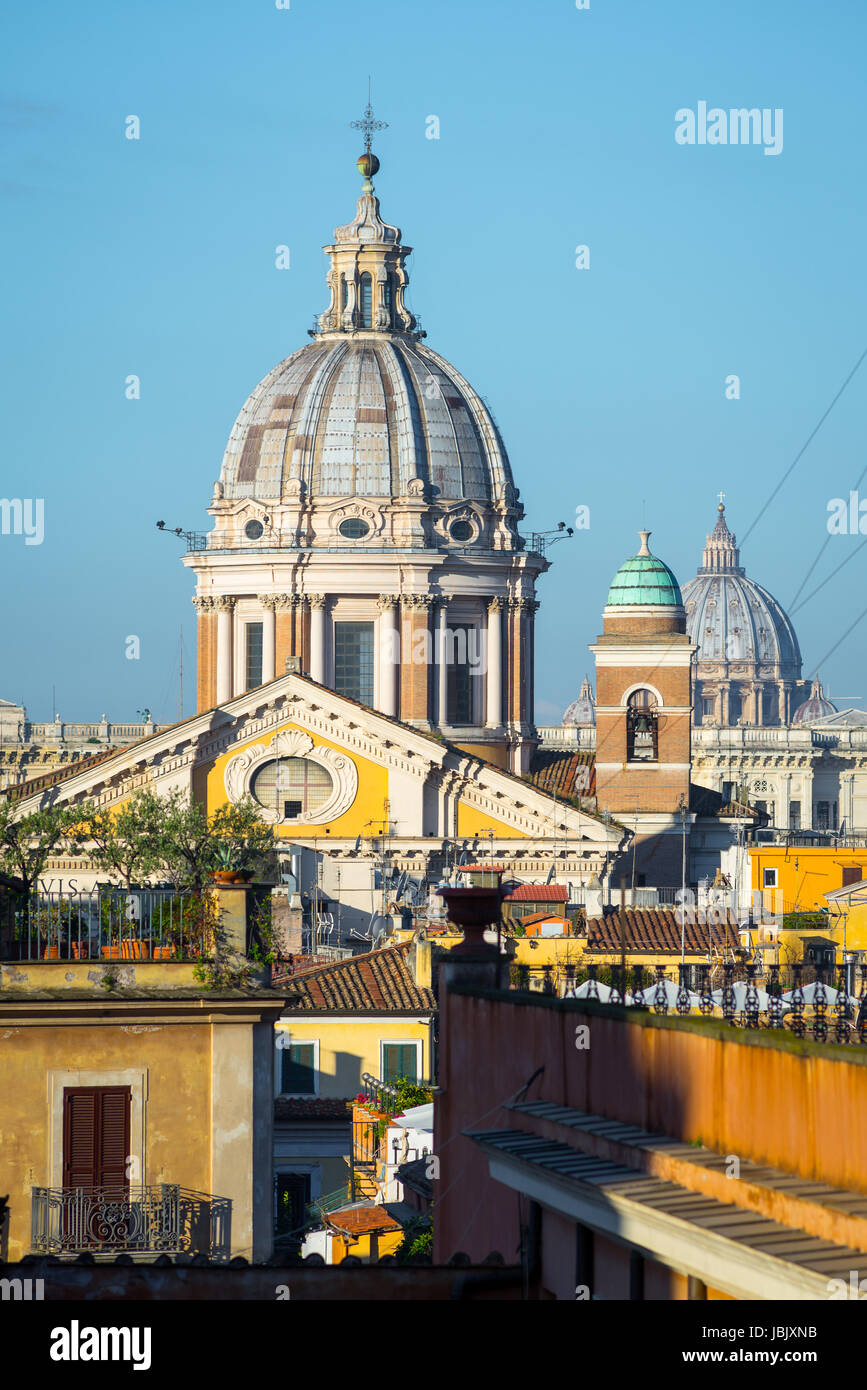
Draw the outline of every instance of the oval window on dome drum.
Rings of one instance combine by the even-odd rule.
[[[245,534],[248,539],[255,540],[260,538],[264,533],[264,526],[259,520],[250,520],[245,527]]]
[[[367,522],[359,518],[348,518],[341,522],[338,528],[339,534],[344,538],[357,540],[362,539],[368,535],[370,531],[370,527]]]
[[[279,819],[300,820],[317,812],[331,797],[334,789],[332,780],[327,770],[319,764],[304,758],[290,757],[268,761],[254,773],[250,786],[251,795],[265,809],[276,812]]]
[[[473,528],[470,522],[465,520],[457,520],[451,523],[449,530],[449,534],[452,540],[459,542],[466,542],[472,539],[473,535]]]

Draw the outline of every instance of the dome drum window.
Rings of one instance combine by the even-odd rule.
[[[454,542],[459,543],[467,543],[474,539],[475,533],[475,529],[472,523],[468,519],[461,518],[451,522],[448,529],[449,538]]]
[[[251,520],[246,523],[244,530],[245,536],[250,540],[258,540],[263,536],[265,527],[262,522],[258,520]]]
[[[360,540],[366,538],[370,532],[370,525],[360,517],[349,517],[340,522],[338,529],[340,536],[349,540]]]

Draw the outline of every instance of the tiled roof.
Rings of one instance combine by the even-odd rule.
[[[325,1224],[340,1232],[356,1238],[366,1234],[396,1232],[402,1229],[399,1222],[389,1214],[382,1204],[361,1207],[350,1207],[323,1214]]]
[[[586,953],[612,952],[621,950],[621,920],[624,924],[626,949],[630,952],[666,952],[679,953],[681,949],[681,925],[679,909],[664,908],[617,910],[588,920]],[[722,948],[736,950],[740,948],[736,919],[728,913],[726,921],[717,921],[717,913],[711,913],[710,924],[704,911],[694,909],[683,930],[686,952],[705,954],[710,946],[716,951]]]
[[[303,1011],[376,1012],[432,1012],[436,1007],[431,990],[417,986],[410,971],[408,959],[412,943],[406,942],[324,966],[306,970],[292,977],[283,987],[289,1012]]]
[[[338,1120],[351,1121],[351,1102],[345,1099],[337,1099],[306,1097],[278,1098],[275,1101],[274,1122],[282,1122],[303,1119]]]
[[[592,750],[538,749],[533,756],[528,780],[541,790],[564,797],[595,797],[595,756]]]
[[[504,901],[516,901],[549,902],[557,903],[566,901],[568,897],[568,890],[565,885],[551,884],[522,884],[504,893]]]
[[[109,748],[88,756],[76,759],[55,767],[28,780],[8,787],[1,793],[11,802],[21,800],[49,787],[60,783],[105,761],[125,749]]]
[[[521,923],[525,928],[534,924],[542,922],[556,921],[568,923],[568,919],[553,911],[545,911],[525,916],[521,918]]]

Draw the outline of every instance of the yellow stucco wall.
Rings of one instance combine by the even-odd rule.
[[[381,1076],[381,1059],[380,1044],[384,1042],[405,1043],[421,1041],[422,1045],[419,1069],[419,1080],[430,1078],[430,1028],[428,1023],[419,1023],[414,1015],[366,1021],[361,1018],[351,1019],[299,1015],[297,1019],[284,1016],[277,1025],[277,1031],[288,1032],[292,1041],[303,1042],[319,1041],[319,1096],[323,1098],[354,1098],[361,1090],[361,1075],[366,1072],[376,1077]]]
[[[867,850],[803,846],[788,848],[762,845],[750,849],[752,891],[761,889],[765,891],[765,904],[769,911],[815,911],[826,906],[823,894],[843,887],[843,867],[862,869],[862,877],[867,877]],[[764,869],[777,869],[777,892],[782,897],[775,899],[773,889],[764,889]]]
[[[515,833],[514,827],[480,810],[476,807],[461,801],[458,806],[457,823],[457,832],[458,838],[471,838],[492,829],[499,836],[514,837]]]
[[[381,822],[384,815],[384,804],[388,796],[388,771],[384,766],[367,759],[337,743],[322,738],[317,735],[313,740],[317,746],[329,748],[350,759],[355,764],[358,775],[358,787],[354,801],[347,811],[326,824],[334,837],[354,837],[362,833],[370,834],[370,822]],[[229,801],[224,780],[226,764],[242,749],[260,747],[269,748],[276,734],[299,726],[285,723],[270,736],[256,739],[236,745],[216,759],[206,774],[205,785],[208,811],[212,811]],[[298,821],[277,827],[278,836],[292,840],[302,838],[324,837],[326,826],[322,824],[311,825]]]
[[[0,1192],[10,1194],[9,1260],[15,1260],[30,1251],[32,1186],[62,1186],[62,1127],[57,1145],[57,1120],[53,1120],[48,1072],[65,1073],[54,1090],[55,1105],[61,1105],[63,1085],[129,1084],[128,1080],[98,1080],[95,1073],[146,1072],[145,1148],[143,1170],[139,1176],[137,1162],[130,1171],[133,1183],[173,1182],[204,1193],[214,1192],[211,1167],[211,1027],[204,1023],[168,1024],[130,1017],[124,1025],[82,1026],[16,1026],[10,1023],[2,1028],[2,1084],[0,1088]],[[135,1125],[135,1086],[133,1082],[133,1121],[130,1141],[131,1157],[139,1159],[140,1137]]]

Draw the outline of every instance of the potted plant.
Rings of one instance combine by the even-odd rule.
[[[43,953],[43,959],[50,960],[56,960],[60,958],[60,949],[64,924],[58,904],[54,903],[38,906],[32,922],[39,934],[45,938],[46,944]]]
[[[101,897],[100,904],[100,935],[101,939],[100,952],[103,959],[121,959],[120,934],[120,925],[121,921],[119,905],[113,892]]]
[[[231,884],[243,881],[238,864],[239,856],[235,845],[227,840],[217,845],[215,849],[215,860],[218,867],[213,870],[212,875],[217,882]]]

